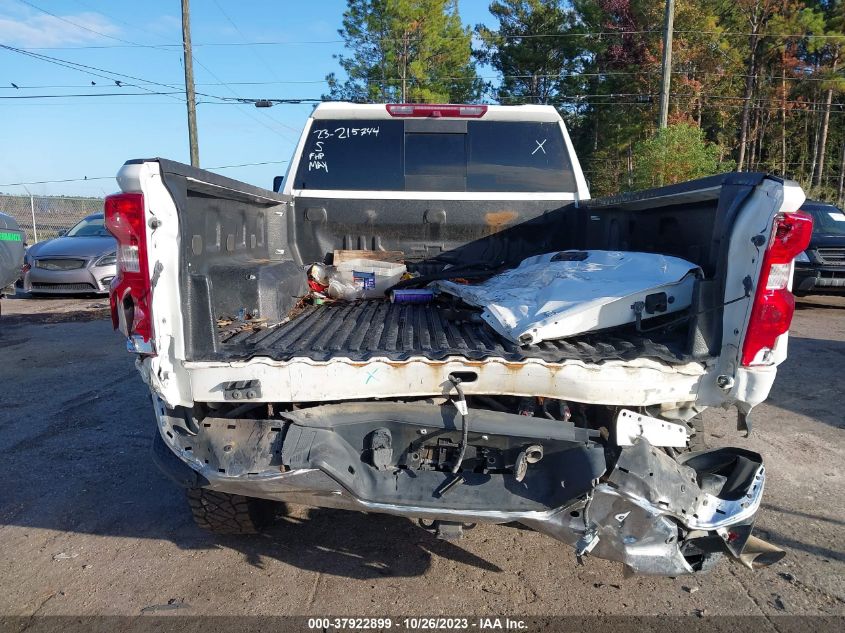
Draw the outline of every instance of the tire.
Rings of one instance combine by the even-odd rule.
[[[186,492],[187,500],[195,522],[198,527],[216,534],[256,534],[273,523],[278,505],[271,501],[218,492],[199,488],[188,488]]]

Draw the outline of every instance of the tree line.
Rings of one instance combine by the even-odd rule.
[[[329,74],[327,98],[369,102],[538,103],[556,106],[566,122],[594,196],[638,189],[730,170],[765,171],[797,180],[812,197],[845,203],[845,2],[841,0],[676,0],[672,48],[673,56],[668,129],[657,130],[665,0],[495,0],[489,4],[492,26],[463,24],[457,0],[348,0],[340,32],[346,50],[336,55],[342,74]]]

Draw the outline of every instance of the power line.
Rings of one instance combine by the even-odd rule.
[[[223,8],[217,0],[213,0],[214,3],[218,10],[235,30],[244,42],[248,42],[249,41],[234,21]],[[272,65],[268,63],[264,57],[258,54],[252,46],[250,50],[257,60],[265,66],[273,77],[281,82],[281,80]]]
[[[127,96],[159,96],[166,95],[181,94],[181,92],[149,92],[131,93],[127,92],[111,93],[68,94],[32,95],[22,95],[0,96],[0,99],[36,99],[59,98],[79,98]]]
[[[79,63],[73,62],[59,58],[31,52],[26,50],[4,44],[0,44],[0,48],[42,61],[60,66],[109,80],[113,82],[117,83],[115,77],[119,77],[124,79],[129,79],[146,84],[167,88],[174,90],[180,90],[175,86],[161,83],[126,74]],[[153,91],[142,85],[120,82],[126,85],[149,92]],[[212,95],[203,95],[210,97]]]
[[[234,99],[227,97],[215,97],[218,99],[243,103],[245,101],[228,83],[224,82],[195,56],[193,58],[194,61],[234,95]],[[279,131],[258,118],[248,110],[239,110],[251,119],[280,137],[285,138],[285,136]],[[262,111],[263,115],[279,125],[294,131],[298,133],[299,131],[271,117]],[[207,96],[197,92],[198,95]],[[286,140],[290,140],[288,137]]]
[[[603,37],[654,34],[661,33],[657,28],[638,30],[591,31],[567,33],[531,33],[506,35],[491,33],[494,38],[510,40],[554,38],[599,38]],[[346,40],[340,39],[330,40],[267,40],[236,42],[209,42],[193,44],[194,48],[205,47],[283,46],[292,45],[317,45],[344,44]],[[94,31],[71,22],[75,25],[123,43],[119,45],[94,45],[39,47],[27,47],[27,50],[73,50],[123,48],[180,48],[182,44],[169,44],[151,45],[135,43]],[[785,34],[758,34],[759,38],[780,40],[812,38],[817,39],[843,39],[844,35],[807,33]],[[725,37],[748,37],[753,34],[749,32],[719,31],[674,30],[674,34],[697,35],[705,35]],[[371,38],[377,41],[386,42],[399,42],[402,38]],[[464,39],[464,36],[452,36],[443,39]]]
[[[205,168],[210,170],[219,169],[237,168],[238,167],[255,166],[273,164],[285,164],[290,161],[284,160],[282,161],[266,161],[258,162],[246,163]]]
[[[164,47],[141,44],[108,35],[60,17],[33,4],[27,0],[19,0],[33,8],[77,27],[120,42],[125,45],[148,48],[157,48],[161,49]],[[0,45],[7,49],[12,50],[38,58],[44,58],[44,60],[53,59],[53,63],[60,61],[65,63],[60,65],[65,65],[70,64],[87,68],[95,68],[56,58],[52,58],[20,49],[16,49],[5,45]],[[229,85],[224,82],[212,71],[195,56],[193,60],[201,67],[205,70],[223,86],[227,88],[238,99],[242,99]],[[248,111],[242,111],[246,115],[270,131],[285,138],[279,131],[259,119]],[[129,75],[123,75],[138,81],[146,82],[150,84],[163,86],[175,90],[179,90],[174,86],[145,80]],[[292,129],[290,127],[263,112],[265,117],[269,118],[280,126]],[[201,93],[196,93],[202,96],[214,99],[227,99],[223,97]],[[110,73],[120,76],[120,74],[98,68],[102,72]],[[151,92],[142,86],[136,86],[137,88]],[[179,98],[168,94],[170,98],[177,99]],[[179,100],[184,103],[184,98]]]
[[[660,95],[656,92],[644,93],[628,92],[624,93],[592,93],[568,95],[556,95],[550,98],[546,95],[528,94],[499,97],[498,101],[521,101],[539,99],[546,99],[550,102],[563,101],[578,101],[597,98],[605,98],[618,99],[629,98],[640,99],[642,103],[649,105],[649,100]],[[279,98],[228,100],[221,102],[216,102],[216,105],[238,105],[246,103],[252,104],[259,100],[276,104],[295,104],[311,102],[322,102],[321,98]],[[669,94],[672,99],[718,99],[743,101],[745,97],[720,95],[706,93],[694,94],[673,92]],[[782,104],[813,106],[818,105],[827,105],[822,101],[805,101],[793,99],[773,99],[769,101],[775,109]],[[845,106],[845,103],[831,103],[832,107]],[[753,97],[750,101],[760,101],[760,97]],[[613,104],[613,100],[606,103]]]
[[[30,185],[49,184],[53,184],[73,182],[78,182],[99,180],[114,179],[116,176],[105,176],[101,177],[90,177],[53,180],[38,181],[11,183],[0,184],[0,187],[23,186]]]
[[[586,77],[604,77],[654,75],[652,71],[609,71],[605,72],[582,72],[547,74],[478,75],[478,79],[507,79],[558,78],[562,79]],[[250,86],[323,84],[327,81],[323,78],[311,80],[246,81],[236,82],[197,82],[196,86]],[[0,90],[55,89],[97,89],[101,87],[84,84],[38,85],[28,85],[16,84],[17,88],[10,86],[0,86]],[[700,72],[692,71],[673,71],[673,75],[713,77],[718,78],[747,78],[748,74],[740,73]],[[774,77],[772,81],[780,81],[784,79],[788,81],[813,82],[827,82],[830,78],[812,77]],[[401,79],[368,79],[369,83],[401,82]],[[461,79],[464,77],[445,77],[443,79]]]
[[[151,106],[156,105],[179,106],[183,108],[184,104],[177,101],[156,101],[142,100],[140,101],[112,101],[108,102],[109,106],[123,105],[132,106]],[[50,102],[37,102],[21,101],[15,102],[4,102],[4,108],[19,106],[28,108],[37,107],[67,107],[72,103]],[[101,104],[91,101],[83,101],[79,102],[73,102],[72,105],[77,108],[82,106],[95,105],[100,106]]]
[[[241,37],[246,42],[246,38],[235,23],[223,9],[217,1],[213,0],[219,11]],[[266,118],[278,125],[294,132],[299,132],[291,127],[271,116],[262,110],[261,114]],[[279,79],[274,70],[252,47],[250,50],[257,59],[268,68],[271,74],[277,79]],[[261,121],[251,113],[245,112],[255,121],[282,136],[279,132]],[[229,84],[224,84],[227,89],[240,100],[240,96]],[[223,81],[198,61],[197,59],[197,63],[207,70],[211,75],[219,81]]]
[[[60,17],[33,4],[27,0],[19,0],[23,3],[45,13],[79,28],[95,33],[104,37],[118,41],[125,45],[136,47],[166,49],[162,46],[147,45],[111,36]],[[193,60],[194,61],[234,95],[237,100],[241,98],[229,85],[224,82],[194,55]],[[249,117],[267,129],[276,134],[284,137],[279,131],[268,125],[247,111],[242,111]],[[16,49],[4,45],[0,45],[6,48],[34,56],[39,55],[22,49]],[[177,90],[175,86],[154,82],[146,81],[147,83],[164,86],[172,89]],[[200,93],[196,93],[202,96],[214,99],[225,99],[227,98]],[[265,113],[265,117],[269,118],[279,125],[290,128],[281,122],[274,119]],[[85,67],[85,65],[77,64],[65,60],[61,60],[67,63]],[[145,81],[129,75],[124,75],[139,81]],[[147,90],[141,86],[134,86],[142,89]],[[112,72],[103,70],[101,72]],[[46,58],[48,56],[39,56]],[[179,100],[184,102],[184,99]]]
[[[105,13],[100,7],[95,7],[81,0],[72,0],[77,4],[84,8],[97,13],[129,28],[133,33],[138,31],[146,33],[158,39],[162,39],[162,35],[153,31],[150,29],[145,27],[137,21],[135,23],[131,23],[124,20],[117,16]],[[156,45],[161,47],[165,46],[170,47],[170,45],[160,44]],[[176,47],[181,49],[181,44],[176,45]]]
[[[561,101],[576,102],[599,98],[608,99],[635,99],[647,105],[658,93],[624,92],[626,93],[587,93],[567,95],[558,94],[552,97],[545,95],[527,94],[499,97],[498,101],[521,101],[543,99],[553,103]],[[258,102],[275,105],[318,104],[324,100],[319,97],[255,98],[247,97],[232,97],[212,96],[217,101],[203,101],[199,103],[210,105],[253,105]],[[34,99],[112,97],[133,96],[166,96],[183,93],[180,92],[147,91],[142,93],[121,92],[76,94],[0,95],[0,99],[15,100]],[[673,100],[694,100],[698,99],[740,101],[746,100],[741,96],[722,95],[706,93],[689,93],[674,92],[669,95]],[[773,109],[777,109],[783,104],[803,106],[827,106],[825,101],[806,101],[798,99],[772,99],[768,101]],[[845,103],[833,102],[831,108],[843,107]],[[759,97],[752,97],[750,101],[757,102],[764,101]],[[606,104],[625,103],[621,101],[607,101]],[[589,105],[600,105],[596,101]],[[761,103],[754,107],[762,107]]]
[[[17,0],[21,3],[63,22],[78,28],[103,37],[134,46],[138,46],[138,44],[121,39],[101,32],[70,20],[46,10],[26,0]]]
[[[20,2],[36,10],[75,27],[100,36],[106,38],[113,40],[132,47],[137,47],[167,50],[160,46],[143,44],[124,39],[101,32],[58,15],[44,9],[27,0],[17,0]]]
[[[182,87],[159,82],[127,74],[75,62],[28,51],[0,43],[0,48],[4,49],[60,66],[109,80],[120,86],[128,86],[143,90],[151,94],[155,92],[140,83],[129,83],[124,80],[128,79],[148,85],[168,88],[182,95]],[[230,88],[228,89],[236,95],[234,98],[200,92],[195,94],[211,99],[236,101],[243,99]],[[195,59],[195,61],[220,82],[219,78],[212,71]],[[173,98],[184,103],[184,99],[180,99],[174,96]],[[123,78],[123,81],[118,82],[115,77]],[[221,81],[220,85],[228,87],[226,83]]]
[[[58,184],[72,182],[80,182],[100,180],[107,180],[114,179],[116,176],[102,176],[98,177],[90,177],[49,180],[25,182],[9,183],[0,184],[0,187],[23,186],[45,184]],[[212,167],[207,167],[202,169],[208,170],[225,169],[241,167],[275,164],[285,164],[290,161],[285,160],[281,161],[267,161],[218,166]]]

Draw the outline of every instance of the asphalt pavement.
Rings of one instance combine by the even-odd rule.
[[[791,335],[788,360],[780,370],[769,401],[754,411],[755,433],[746,441],[735,431],[735,412],[715,410],[705,414],[711,445],[736,444],[761,452],[767,463],[767,487],[756,533],[788,551],[784,561],[757,572],[726,562],[708,575],[675,578],[623,577],[621,565],[591,558],[578,567],[571,548],[529,530],[480,525],[459,542],[443,542],[403,518],[290,506],[290,514],[264,535],[220,538],[194,527],[181,491],[160,475],[150,460],[149,448],[155,429],[147,392],[119,335],[112,331],[105,298],[65,299],[6,298],[0,328],[0,616],[59,615],[356,615],[363,616],[457,614],[533,616],[633,614],[698,616],[753,615],[775,631],[785,615],[845,615],[845,445],[845,299],[809,298],[799,302]]]

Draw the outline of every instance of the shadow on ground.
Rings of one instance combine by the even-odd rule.
[[[845,305],[838,301],[842,298],[838,296],[813,296],[812,301],[804,297],[800,297],[796,298],[796,310],[827,309],[845,311]]]
[[[0,469],[0,524],[73,533],[145,539],[168,539],[185,550],[208,550],[223,547],[239,551],[250,564],[262,568],[267,558],[328,575],[359,579],[421,576],[429,570],[435,556],[490,572],[502,571],[495,565],[465,550],[457,544],[440,541],[404,518],[321,509],[297,509],[264,535],[248,537],[214,537],[194,527],[182,493],[154,469],[149,450],[155,428],[146,388],[133,368],[134,359],[123,350],[107,321],[63,322],[61,326],[34,326],[28,321],[2,329],[3,361],[0,365],[0,384],[10,396],[0,408],[0,449],[4,456]],[[816,418],[832,426],[842,426],[841,402],[828,394],[845,392],[845,373],[830,370],[843,367],[844,342],[795,337],[790,344],[791,361],[780,371],[772,397],[774,405]],[[768,537],[777,544],[828,559],[842,560],[842,555],[829,547],[806,544],[801,538],[772,533]]]
[[[840,371],[845,365],[845,342],[796,336],[790,335],[787,361],[779,367],[776,379],[768,398],[767,403],[803,416],[808,416],[835,428],[845,428],[845,413],[843,413],[841,398],[828,396],[845,393],[845,371]]]
[[[4,326],[87,321],[110,318],[109,297],[95,294],[81,295],[33,295],[19,291],[13,296],[3,298],[0,305],[0,336]]]
[[[65,427],[62,441],[30,442],[14,451],[18,460],[31,462],[37,468],[50,468],[50,475],[26,480],[23,467],[13,469],[12,479],[0,486],[5,501],[0,509],[0,523],[103,536],[149,539],[168,539],[184,550],[208,550],[223,547],[240,552],[248,563],[262,569],[269,558],[309,571],[357,579],[421,576],[427,572],[434,556],[493,572],[501,571],[497,566],[462,549],[459,545],[440,540],[407,519],[337,510],[281,506],[277,522],[263,534],[243,536],[217,536],[195,528],[182,492],[152,467],[149,448],[152,422],[144,419],[145,432],[128,435],[117,431],[117,425],[72,422]],[[76,439],[97,448],[93,451],[81,447]],[[134,420],[128,416],[120,422],[133,424]],[[102,434],[95,445],[92,434]]]
[[[250,564],[261,567],[269,557],[291,565],[327,574],[362,579],[390,576],[417,576],[425,574],[435,556],[494,572],[499,568],[452,543],[439,540],[407,519],[334,510],[297,508],[265,534],[247,537],[215,537],[194,526],[183,492],[161,475],[152,463],[150,448],[155,428],[148,392],[134,366],[134,358],[125,352],[109,321],[63,322],[59,325],[35,325],[29,320],[24,324],[2,324],[0,378],[5,393],[0,411],[0,450],[5,455],[0,468],[0,524],[95,535],[148,539],[169,539],[182,549],[205,550],[223,547],[239,551]]]

